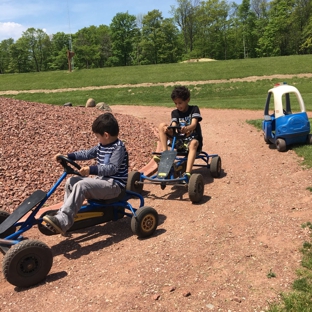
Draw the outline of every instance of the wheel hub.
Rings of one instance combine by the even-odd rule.
[[[142,224],[143,230],[147,232],[148,231],[153,227],[154,222],[155,222],[153,217],[151,216],[145,216],[147,217],[143,220]]]
[[[22,260],[19,266],[20,270],[23,274],[28,274],[34,272],[38,266],[38,259],[37,259],[34,257],[29,256],[29,257],[26,258]]]

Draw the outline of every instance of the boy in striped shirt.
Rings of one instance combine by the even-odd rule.
[[[47,226],[51,231],[65,235],[66,231],[74,224],[74,218],[82,205],[85,199],[101,199],[105,200],[117,197],[126,186],[128,174],[128,153],[124,144],[118,137],[119,133],[119,126],[115,117],[110,113],[104,113],[96,118],[92,125],[92,131],[95,135],[99,143],[90,149],[73,152],[67,155],[68,158],[75,161],[80,160],[84,160],[97,159],[97,165],[85,166],[78,170],[81,176],[72,176],[66,181],[65,188],[64,203],[55,216],[50,215],[46,215],[42,218],[47,224]],[[58,156],[61,154],[56,154],[55,159],[59,161]],[[89,175],[95,175],[95,178],[89,177]]]

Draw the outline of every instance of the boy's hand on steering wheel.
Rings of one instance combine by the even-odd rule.
[[[61,159],[58,157],[63,155],[59,153],[54,156],[54,160],[55,160],[59,163],[61,163]]]
[[[86,167],[83,167],[79,170],[78,170],[81,175],[84,176],[89,176],[90,172],[90,167],[88,166],[84,166]]]
[[[188,127],[187,126],[183,126],[181,129],[181,133],[183,133],[187,135],[187,136],[191,134],[192,131],[188,129]]]

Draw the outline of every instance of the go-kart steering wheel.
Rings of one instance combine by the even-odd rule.
[[[67,172],[69,174],[75,174],[81,176],[80,172],[74,169],[68,165],[68,163],[70,164],[79,170],[81,169],[81,166],[79,165],[74,161],[70,159],[69,158],[59,154],[57,158],[61,160],[61,164],[63,167],[65,172]]]
[[[166,128],[176,130],[180,130],[181,128],[181,126],[169,126]]]
[[[173,130],[173,136],[177,137],[178,139],[179,137],[184,138],[185,136],[185,134],[182,134],[180,131],[182,127],[180,126],[168,126],[167,129],[169,130]]]

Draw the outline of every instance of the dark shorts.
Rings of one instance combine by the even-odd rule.
[[[184,139],[178,139],[175,144],[175,149],[179,152],[188,152],[188,147],[190,142],[195,139],[199,142],[199,145],[197,149],[197,152],[199,152],[203,149],[202,148],[203,145],[201,140],[198,140],[197,136],[190,135],[190,136]]]

